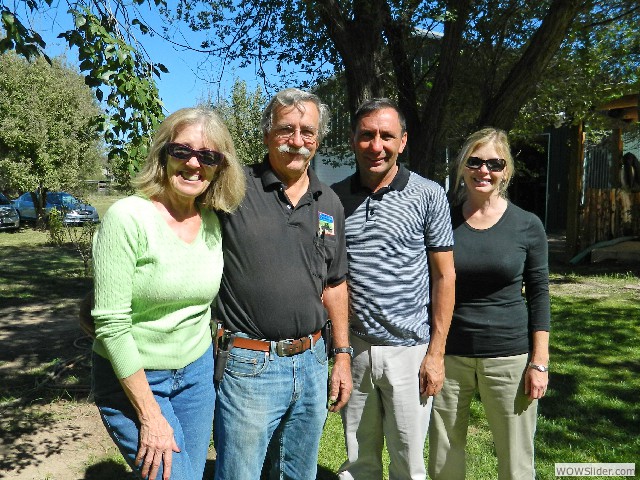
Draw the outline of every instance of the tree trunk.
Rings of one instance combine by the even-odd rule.
[[[380,70],[380,59],[383,48],[381,17],[379,13],[385,3],[378,0],[372,1],[361,0],[353,2],[353,20],[347,18],[342,15],[339,3],[334,0],[319,0],[317,4],[320,17],[327,30],[328,36],[333,43],[343,62],[347,87],[347,98],[350,115],[354,114],[358,106],[365,100],[380,96],[383,91]]]
[[[409,131],[408,139],[410,168],[425,177],[433,177],[438,150],[440,146],[443,132],[446,109],[453,85],[454,75],[460,56],[463,34],[471,8],[471,0],[452,0],[449,4],[449,10],[455,12],[455,19],[445,22],[441,51],[433,87],[423,109],[420,122]]]
[[[513,67],[494,96],[485,99],[481,113],[476,123],[476,127],[493,126],[507,130],[511,129],[520,110],[536,87],[544,72],[566,37],[567,32],[583,3],[578,0],[554,0],[549,9],[547,14],[530,41],[528,46],[518,61]]]

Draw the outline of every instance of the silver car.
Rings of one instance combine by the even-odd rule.
[[[20,219],[19,215],[17,211],[12,205],[11,201],[7,197],[0,193],[0,230],[15,230],[19,229],[20,225]]]
[[[46,203],[45,210],[47,214],[50,210],[54,208],[60,211],[63,215],[63,224],[68,225],[78,225],[86,223],[99,223],[99,217],[96,209],[92,206],[82,202],[70,194],[65,192],[48,192],[46,196]],[[21,220],[36,220],[36,210],[32,198],[31,193],[27,192],[22,195],[12,202],[20,216]]]

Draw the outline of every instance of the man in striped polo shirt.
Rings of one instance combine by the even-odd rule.
[[[387,99],[374,99],[366,102],[356,112],[352,124],[352,145],[358,166],[356,174],[332,186],[345,207],[349,273],[347,278],[350,302],[350,338],[354,350],[352,363],[353,393],[342,414],[348,458],[340,469],[339,479],[382,479],[382,450],[385,437],[390,457],[389,478],[426,479],[423,449],[429,422],[432,397],[441,390],[444,379],[444,351],[454,303],[455,274],[453,262],[453,238],[448,204],[443,187],[412,172],[398,162],[398,155],[404,150],[407,140],[406,123],[403,115],[394,102]]]

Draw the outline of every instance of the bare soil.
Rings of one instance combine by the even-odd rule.
[[[6,382],[21,395],[6,399],[5,393],[0,393],[0,478],[27,480],[128,480],[132,478],[118,451],[102,424],[97,409],[90,399],[90,340],[82,331],[77,323],[78,299],[70,299],[55,305],[33,305],[16,308],[0,308],[0,386]],[[208,461],[206,473],[211,472],[213,461]],[[211,448],[210,459],[216,456]]]
[[[65,480],[91,478],[84,475],[89,462],[105,457],[118,458],[117,451],[102,424],[96,408],[89,400],[88,371],[88,355],[90,343],[77,324],[77,308],[74,301],[70,300],[53,308],[49,305],[35,305],[0,310],[0,343],[3,347],[0,353],[0,377],[24,395],[16,398],[4,398],[0,408],[0,429],[2,433],[2,443],[0,447],[0,478],[39,480]]]

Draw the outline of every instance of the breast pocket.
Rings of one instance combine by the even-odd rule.
[[[312,271],[318,292],[319,295],[321,295],[327,283],[328,270],[334,257],[337,242],[334,236],[326,235],[318,235],[314,240],[313,271]]]

